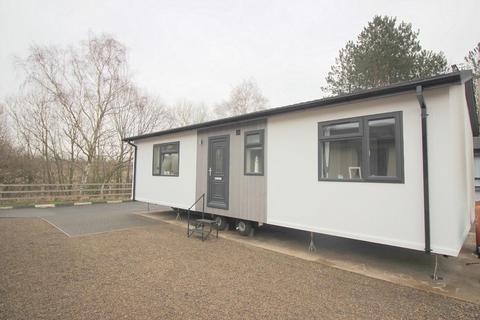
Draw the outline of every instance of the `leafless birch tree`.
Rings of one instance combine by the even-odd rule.
[[[212,116],[211,117],[210,110],[203,104],[196,104],[186,99],[177,101],[169,110],[170,116],[170,123],[172,127],[176,127],[185,126],[210,120]]]
[[[228,100],[222,102],[215,107],[215,112],[218,117],[225,117],[238,115],[261,110],[265,109],[268,103],[267,98],[263,96],[260,89],[257,84],[253,79],[243,81],[232,89]]]
[[[121,139],[129,135],[143,133],[170,125],[165,109],[153,99],[141,94],[132,82],[128,67],[125,47],[113,38],[106,36],[100,36],[81,43],[79,47],[71,47],[64,49],[54,47],[36,46],[32,47],[27,58],[18,62],[25,73],[26,79],[23,90],[10,106],[20,138],[28,145],[32,155],[41,155],[45,162],[46,183],[52,181],[52,158],[56,165],[55,174],[56,180],[71,182],[78,179],[82,182],[106,182],[113,178],[122,179],[118,172],[124,170],[131,158],[131,149],[123,144]]]

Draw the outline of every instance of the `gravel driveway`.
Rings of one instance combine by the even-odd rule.
[[[69,238],[43,220],[34,218],[0,218],[0,319],[219,319],[415,319],[479,319],[480,306],[471,304],[361,276],[303,260],[221,239],[202,242],[185,236],[185,230],[176,226],[161,223],[123,231]]]

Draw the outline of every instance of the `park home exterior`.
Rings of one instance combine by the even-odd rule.
[[[136,200],[159,204],[186,210],[205,193],[205,211],[223,220],[228,219],[260,226],[264,223],[291,228],[453,256],[458,254],[474,219],[473,136],[479,135],[471,72],[457,72],[426,79],[415,80],[369,90],[292,105],[124,139],[136,148],[134,195]],[[195,210],[203,210],[200,201]]]

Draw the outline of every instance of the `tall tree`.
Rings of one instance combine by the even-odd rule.
[[[357,37],[356,41],[349,41],[344,48],[340,50],[339,55],[326,78],[327,86],[321,90],[333,94],[341,94],[374,87],[388,85],[400,81],[415,78],[432,76],[446,71],[447,62],[442,52],[436,53],[422,48],[418,39],[419,31],[412,30],[412,24],[403,22],[397,23],[397,18],[385,16],[375,16]]]
[[[210,111],[204,104],[196,104],[186,99],[183,99],[176,102],[169,110],[170,114],[170,121],[172,127],[177,127],[190,125],[192,124],[204,122],[209,120],[211,116]]]
[[[480,41],[475,48],[468,52],[467,56],[465,57],[465,61],[467,65],[468,68],[472,70],[474,74],[477,78],[480,77]]]
[[[268,102],[267,98],[263,96],[260,89],[257,84],[253,79],[243,81],[232,89],[228,100],[222,102],[216,106],[214,111],[218,117],[225,117],[238,115],[261,110],[265,109]]]
[[[128,162],[131,158],[131,148],[126,148],[120,139],[126,136],[138,134],[168,126],[165,109],[154,100],[141,94],[131,80],[126,55],[126,47],[111,37],[104,35],[93,37],[77,46],[64,49],[55,47],[37,46],[32,47],[27,58],[19,61],[27,77],[22,90],[10,105],[20,136],[31,152],[32,156],[41,156],[45,164],[45,182],[58,181],[72,183],[75,174],[77,183],[80,178],[81,182],[108,182],[111,178],[122,179],[117,173],[128,167]],[[64,176],[66,161],[68,176]],[[54,171],[52,161],[56,164]]]
[[[475,96],[477,103],[477,105],[480,101],[480,41],[475,48],[468,52],[467,56],[465,58],[466,66],[473,71],[474,77],[474,84]],[[477,111],[480,117],[480,108],[477,107]]]
[[[6,105],[0,104],[0,184],[19,183],[31,183],[35,178],[39,171],[36,166],[39,164],[29,160],[28,157],[23,150],[15,146],[12,142],[12,135],[9,129],[7,116],[8,117]],[[4,187],[0,187],[1,190]]]
[[[2,104],[0,104],[0,142],[7,141],[8,137],[7,134],[8,127],[7,126],[6,111],[6,107]]]

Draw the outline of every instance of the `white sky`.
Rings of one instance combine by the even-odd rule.
[[[256,0],[230,1],[226,0],[156,1],[141,0],[129,1],[102,1],[88,0],[66,1],[30,0],[0,0],[0,100],[15,92],[21,78],[13,66],[14,56],[24,57],[32,44],[66,46],[87,39],[89,34],[111,34],[128,47],[130,65],[137,83],[151,94],[159,96],[168,104],[183,98],[210,105],[227,97],[232,86],[247,78],[254,77],[273,107],[322,97],[320,87],[325,84],[324,79],[338,52],[348,40],[352,40],[375,14],[391,15],[413,24],[414,28],[420,29],[420,40],[424,48],[444,52],[450,64],[463,62],[463,58],[480,40],[480,0],[446,1],[433,0],[359,1],[306,1],[296,0],[268,1]]]

